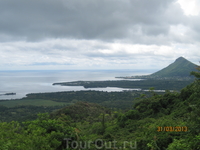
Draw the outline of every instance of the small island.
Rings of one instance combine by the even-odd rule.
[[[9,95],[15,95],[17,94],[12,92],[10,93],[0,94],[0,96]]]

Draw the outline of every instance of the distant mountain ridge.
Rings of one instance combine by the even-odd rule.
[[[191,71],[195,71],[197,66],[197,65],[189,61],[183,57],[180,57],[176,59],[174,63],[171,64],[165,68],[161,69],[161,70],[154,73],[150,75],[149,76],[149,77],[156,78],[175,77],[190,77],[190,73]]]

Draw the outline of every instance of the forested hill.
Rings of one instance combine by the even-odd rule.
[[[150,77],[157,77],[161,78],[166,77],[190,77],[190,73],[191,71],[195,71],[197,66],[193,63],[189,61],[183,57],[179,57],[179,58],[175,60],[175,62],[171,64],[165,68],[164,68],[161,70],[150,75]]]

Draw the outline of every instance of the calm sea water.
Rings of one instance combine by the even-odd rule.
[[[121,88],[110,87],[106,88],[93,88],[85,89],[84,87],[80,86],[58,86],[60,85],[53,86],[52,84],[56,82],[65,82],[81,80],[84,81],[93,81],[114,80],[120,80],[114,77],[124,76],[141,75],[152,73],[153,72],[147,71],[122,70],[102,71],[96,70],[98,71],[0,71],[0,94],[10,93],[12,92],[17,94],[15,95],[6,95],[0,96],[0,99],[16,99],[24,97],[29,93],[55,92],[62,91],[68,91],[89,90],[111,91],[121,91],[125,89]]]

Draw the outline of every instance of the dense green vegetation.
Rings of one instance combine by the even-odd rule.
[[[141,94],[145,94],[149,95],[149,92],[147,91],[137,91],[117,92],[110,92],[98,91],[94,91],[88,90],[90,91],[70,91],[64,92],[44,93],[38,93],[28,94],[26,99],[33,99],[31,100],[38,99],[43,99],[50,100],[55,102],[62,103],[70,104],[75,103],[79,101],[83,101],[88,102],[102,104],[100,105],[108,107],[113,108],[128,109],[132,108],[133,103],[137,102],[137,99],[135,99],[141,95]]]
[[[146,92],[139,96],[136,103],[134,103],[133,107],[125,112],[106,108],[98,104],[90,103],[85,101],[81,102],[79,101],[72,105],[63,108],[48,114],[39,114],[37,119],[30,121],[25,121],[20,123],[17,121],[0,123],[0,149],[5,150],[35,150],[39,149],[43,150],[86,149],[122,149],[127,150],[131,149],[146,150],[200,150],[200,78],[200,67],[199,71],[190,73],[196,77],[195,81],[181,90],[180,92],[173,92],[167,91],[163,94],[155,93],[152,87],[149,96]],[[88,95],[93,95],[92,91],[88,91]],[[32,98],[37,97],[37,95],[31,94]],[[128,92],[120,92],[124,94],[131,94]],[[43,95],[43,98],[48,95],[47,93]],[[52,95],[51,95],[52,99],[57,97]]]
[[[4,122],[0,124],[0,150],[54,150],[65,149],[65,145],[62,141],[65,137],[69,137],[74,139],[75,141],[77,138],[77,136],[75,128],[71,125],[68,119],[63,117],[60,119],[51,119],[48,114],[40,114],[38,118],[36,120],[23,122],[22,124],[13,121],[9,123]]]
[[[136,98],[143,94],[150,95],[150,93],[146,91],[140,91],[118,92],[114,92],[92,91],[69,91],[67,92],[44,93],[40,93],[28,94],[26,98],[21,99],[17,100],[4,100],[0,101],[0,121],[20,121],[31,120],[36,119],[38,113],[40,113],[51,112],[64,107],[65,106],[71,105],[77,102],[84,101],[86,102],[97,103],[103,106],[113,109],[123,109],[121,110],[131,109],[133,104],[137,102],[139,100]]]
[[[40,113],[50,113],[59,109],[63,108],[65,106],[47,106],[49,107],[43,106],[37,106],[31,105],[25,106],[27,105],[22,106],[8,107],[6,107],[2,105],[0,105],[0,122],[6,122],[17,121],[21,122],[29,120],[33,120],[37,118],[37,114]]]
[[[137,99],[140,95],[144,94],[148,96],[150,95],[150,93],[146,91],[140,91],[114,92],[92,91],[70,91],[66,92],[44,93],[40,93],[28,94],[26,98],[15,100],[4,100],[0,101],[0,121],[18,121],[33,120],[37,118],[37,114],[40,113],[44,113],[48,112],[49,113],[62,108],[65,106],[71,105],[77,102],[84,101],[86,102],[97,103],[103,106],[113,109],[118,109],[127,110],[132,108],[133,103],[135,103],[139,100]]]
[[[46,106],[44,107],[51,106],[63,106],[68,104],[65,102],[57,102],[52,100],[46,99],[38,99],[40,98],[36,99],[37,98],[32,99],[27,97],[28,98],[24,98],[15,100],[16,99],[12,100],[2,100],[0,101],[0,105],[2,105],[8,107],[23,106],[30,106],[28,105],[37,106]]]

